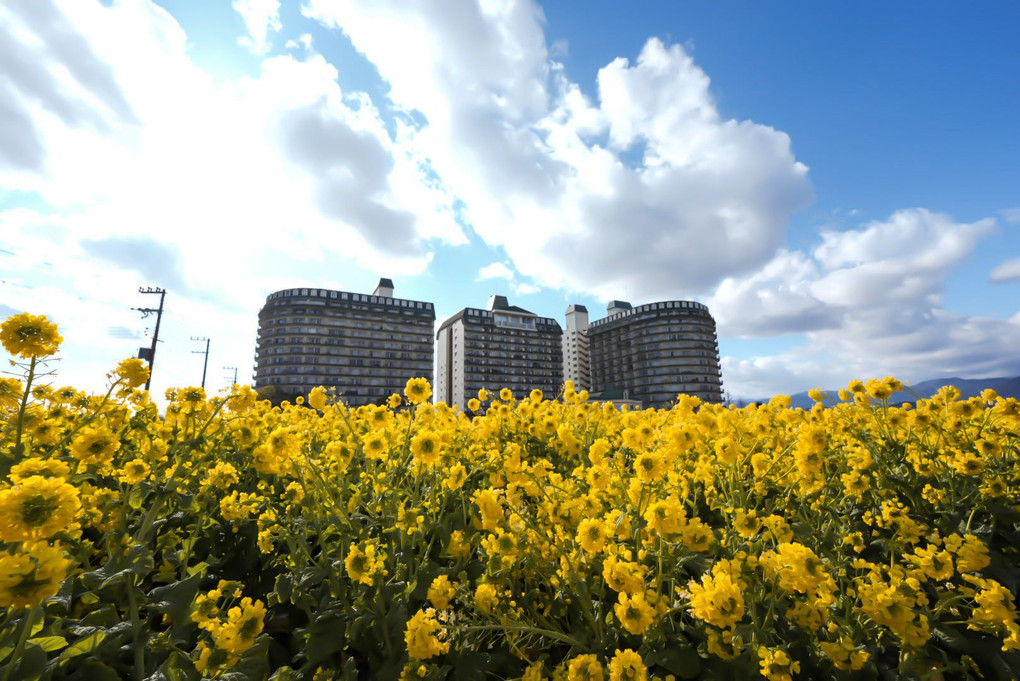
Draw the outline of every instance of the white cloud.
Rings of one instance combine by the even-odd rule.
[[[525,282],[514,286],[514,292],[518,295],[529,295],[537,293],[541,291],[541,287]]]
[[[754,397],[781,390],[798,391],[813,386],[804,384],[808,376],[813,384],[839,388],[851,379],[893,374],[908,381],[955,375],[970,377],[1013,375],[1020,371],[1020,365],[1010,348],[1020,346],[1020,316],[1007,320],[959,314],[944,309],[941,302],[942,287],[948,274],[972,253],[980,239],[994,231],[995,220],[987,219],[968,224],[954,222],[950,217],[920,209],[899,211],[884,221],[875,221],[859,229],[821,234],[821,243],[809,253],[783,251],[757,273],[726,279],[708,301],[722,335],[757,337],[787,334],[804,334],[807,343],[793,352],[744,360],[729,358],[724,364],[724,378],[733,393]]]
[[[296,49],[300,47],[309,52],[312,49],[313,41],[312,35],[307,33],[302,35],[296,40],[292,39],[288,40],[285,45],[285,49]]]
[[[789,214],[803,206],[812,194],[806,167],[792,157],[788,135],[766,126],[721,118],[709,90],[709,79],[681,47],[650,39],[634,64],[618,58],[599,71],[597,105],[549,58],[539,7],[528,1],[412,4],[390,0],[308,1],[304,11],[324,24],[343,30],[390,84],[390,97],[396,106],[421,112],[428,122],[406,139],[428,157],[447,188],[465,203],[464,216],[487,244],[504,247],[517,271],[544,286],[590,292],[607,299],[626,289],[639,298],[675,297],[679,289],[706,291],[727,276],[750,271],[768,261],[783,241]]]
[[[1020,280],[1020,258],[1014,258],[1003,262],[996,266],[991,272],[989,278],[993,282],[1003,282]]]
[[[216,81],[189,60],[185,32],[165,10],[149,2],[114,3],[41,0],[0,7],[0,72],[11,75],[0,83],[0,109],[16,112],[0,125],[0,188],[39,194],[46,210],[0,209],[0,248],[18,253],[3,260],[0,297],[8,308],[53,314],[67,339],[66,352],[87,388],[122,356],[136,353],[137,340],[108,336],[111,327],[139,331],[145,327],[130,309],[148,303],[135,292],[140,284],[170,288],[154,383],[155,390],[189,379],[192,356],[184,349],[191,334],[213,338],[211,362],[239,366],[244,380],[254,357],[255,313],[270,290],[303,284],[344,289],[346,273],[358,267],[383,276],[410,276],[427,268],[436,244],[466,243],[448,196],[428,179],[419,153],[395,144],[367,95],[340,91],[336,69],[318,54],[266,58],[256,77]]]
[[[480,269],[476,277],[477,280],[496,279],[504,279],[510,282],[514,277],[513,271],[504,264],[499,262],[494,262]]]
[[[1013,224],[1020,224],[1020,207],[1013,208],[1009,208],[998,211],[1006,222]]]
[[[231,7],[243,17],[248,34],[239,38],[237,43],[249,48],[255,55],[264,55],[270,50],[269,33],[280,31],[282,27],[280,21],[279,14],[280,4],[279,0],[234,0]]]

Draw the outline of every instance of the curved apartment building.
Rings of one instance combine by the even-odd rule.
[[[720,403],[724,397],[715,322],[705,305],[692,301],[663,301],[634,307],[623,301],[611,301],[607,310],[607,317],[589,323],[586,333],[590,353],[592,392],[614,397],[638,400],[646,407],[667,407],[681,393],[694,395],[706,402]]]
[[[287,289],[270,294],[260,312],[255,362],[255,388],[259,389],[272,387],[282,395],[292,397],[303,394],[320,385],[335,388],[343,401],[353,406],[380,403],[393,393],[401,393],[408,378],[421,377],[433,381],[433,334],[435,311],[432,303],[394,298],[392,281],[382,278],[372,295],[312,288]]]

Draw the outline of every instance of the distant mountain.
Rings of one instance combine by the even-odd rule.
[[[1020,399],[1020,377],[1008,378],[1004,377],[981,379],[965,379],[957,377],[948,377],[927,380],[907,386],[905,391],[894,393],[889,399],[889,404],[899,404],[903,402],[910,402],[931,397],[943,386],[952,385],[960,390],[963,398],[978,396],[983,390],[990,388],[996,391],[1000,396]],[[806,391],[791,395],[791,407],[810,409],[814,403]],[[827,405],[833,400],[838,401],[838,389],[824,389],[830,399],[825,400]],[[745,403],[751,400],[740,400]]]

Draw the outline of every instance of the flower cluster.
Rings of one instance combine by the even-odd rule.
[[[439,678],[484,677],[537,679],[798,678],[962,678],[981,674],[1020,675],[1020,630],[1015,603],[1020,576],[1020,402],[988,392],[965,400],[953,387],[912,403],[893,406],[887,398],[904,387],[893,378],[851,383],[832,406],[818,390],[812,410],[790,409],[788,397],[739,409],[681,396],[668,410],[622,410],[566,385],[560,395],[521,394],[495,386],[471,398],[468,412],[428,403],[432,387],[419,377],[383,404],[352,408],[334,391],[316,388],[305,398],[273,407],[245,386],[215,397],[191,386],[170,391],[162,415],[144,390],[145,366],[128,359],[111,372],[106,395],[35,384],[36,370],[60,343],[56,327],[45,319],[21,314],[0,327],[6,350],[25,359],[25,379],[0,381],[0,636],[6,642],[0,672],[10,678],[72,679],[77,667],[103,678]]]

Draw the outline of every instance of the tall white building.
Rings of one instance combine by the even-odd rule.
[[[588,311],[584,305],[575,304],[569,306],[566,311],[564,332],[562,340],[562,356],[564,376],[564,380],[573,382],[575,390],[591,390],[591,377],[589,343],[587,335],[589,324]]]
[[[557,394],[563,382],[562,350],[561,346],[562,330],[558,322],[550,318],[539,317],[530,311],[508,304],[506,296],[491,296],[488,309],[465,308],[442,323],[436,336],[437,372],[433,393],[436,402],[464,408],[469,400],[482,388],[497,392],[505,387],[511,389],[516,397],[523,397],[536,387],[551,397]]]

